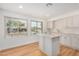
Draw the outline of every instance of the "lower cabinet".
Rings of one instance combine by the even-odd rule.
[[[59,37],[53,37],[47,36],[43,36],[41,40],[40,38],[39,45],[41,50],[49,56],[54,56],[58,55],[60,49],[59,48]]]
[[[61,40],[60,38],[61,44],[63,44],[74,49],[75,49],[79,50],[79,45],[78,47],[79,43],[79,35],[77,34],[65,34],[61,35]]]

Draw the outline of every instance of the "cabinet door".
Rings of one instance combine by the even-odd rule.
[[[65,17],[66,23],[66,27],[70,28],[73,27],[73,17],[67,17],[66,19]]]
[[[47,28],[48,28],[52,29],[53,27],[53,22],[52,21],[48,21],[47,24]]]
[[[67,36],[67,45],[71,47],[72,45],[72,36],[69,34],[67,34],[66,38]]]
[[[60,51],[60,46],[59,37],[54,37],[56,38],[52,38],[52,55],[54,56],[58,55],[58,54]]]
[[[61,43],[65,45],[70,46],[72,45],[71,42],[72,44],[71,40],[72,42],[70,35],[66,34],[63,34],[61,39]]]
[[[79,49],[79,35],[75,35],[75,33],[72,37],[72,47],[75,49]]]
[[[79,15],[75,15],[77,16],[73,16],[73,27],[79,27]]]
[[[46,53],[50,56],[56,56],[59,52],[59,37],[52,38],[50,37],[46,37],[46,39],[44,41],[44,49]]]
[[[66,20],[64,19],[58,19],[60,20],[56,20],[54,24],[55,24],[55,28],[58,29],[62,30],[62,29],[66,27]]]
[[[52,55],[52,39],[50,37],[46,37],[44,40],[44,51],[47,53],[45,54]]]

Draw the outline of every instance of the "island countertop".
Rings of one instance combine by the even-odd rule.
[[[54,33],[50,34],[39,34],[39,36],[48,37],[52,38],[59,37],[61,35],[58,33]]]

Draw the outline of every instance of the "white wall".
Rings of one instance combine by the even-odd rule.
[[[38,41],[38,36],[34,35],[33,36],[31,35],[30,26],[30,21],[33,20],[42,21],[44,25],[43,28],[44,26],[43,31],[47,30],[46,29],[46,26],[45,28],[46,21],[45,21],[41,19],[30,17],[16,13],[4,10],[0,10],[1,14],[0,12],[0,50],[14,47],[26,44],[36,42]],[[28,21],[28,35],[16,36],[11,36],[6,34],[5,32],[5,28],[4,21],[5,21],[4,16],[14,17],[19,18],[20,18],[24,19]]]

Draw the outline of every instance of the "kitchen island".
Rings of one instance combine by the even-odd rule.
[[[45,53],[50,56],[54,56],[58,55],[60,49],[59,48],[60,44],[59,41],[60,35],[57,33],[52,33],[54,34],[49,35],[51,34],[42,34],[38,36],[40,36],[39,45],[41,50]]]

